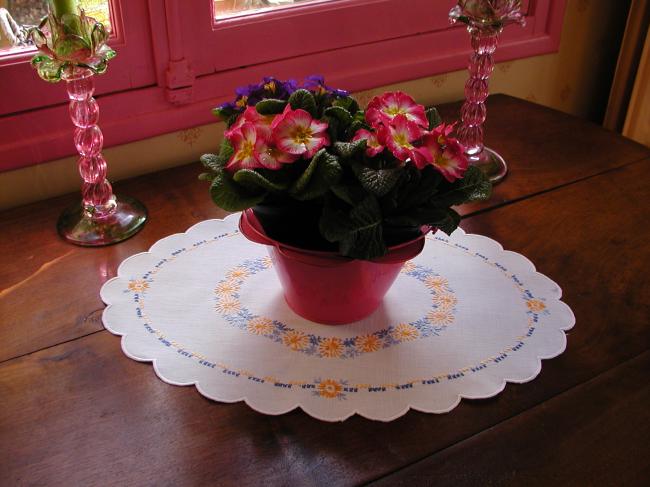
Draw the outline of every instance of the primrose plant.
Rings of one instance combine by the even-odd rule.
[[[372,259],[386,254],[389,234],[396,229],[418,229],[423,226],[435,227],[449,234],[457,228],[461,218],[452,206],[489,197],[491,186],[480,170],[469,165],[462,146],[452,135],[454,125],[444,124],[435,108],[426,109],[403,92],[385,93],[372,99],[364,110],[347,91],[330,88],[320,76],[311,76],[300,86],[293,80],[281,81],[271,77],[264,78],[261,83],[237,89],[235,100],[219,106],[213,112],[228,125],[218,154],[206,154],[201,159],[208,171],[200,177],[211,182],[210,191],[215,204],[228,211],[237,211],[283,201],[289,208],[304,205],[317,209],[315,214],[321,238],[336,245],[340,254],[357,259]]]

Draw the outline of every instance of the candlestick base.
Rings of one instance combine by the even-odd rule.
[[[90,217],[80,202],[65,209],[57,223],[57,229],[62,238],[71,243],[82,246],[104,246],[120,242],[136,234],[143,226],[147,218],[147,210],[138,200],[125,196],[119,196],[114,211],[104,217]]]
[[[475,166],[482,170],[492,183],[495,184],[501,181],[506,175],[508,170],[505,160],[498,153],[491,149],[484,147],[482,151],[477,154],[468,156],[470,164]]]

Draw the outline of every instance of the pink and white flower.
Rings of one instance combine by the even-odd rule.
[[[366,112],[366,118],[369,123],[376,127],[380,124],[387,124],[394,120],[394,118],[400,115],[404,116],[409,120],[424,128],[428,128],[428,121],[425,112],[424,106],[417,104],[412,97],[400,91],[385,93],[379,97],[375,97],[369,102]]]
[[[437,142],[441,145],[445,145],[448,138],[451,133],[455,127],[455,123],[451,124],[446,124],[442,123],[434,128],[431,132],[436,138]]]
[[[394,117],[390,125],[382,125],[378,131],[380,140],[383,140],[385,144],[396,158],[403,162],[412,157],[413,152],[416,148],[412,143],[420,138],[423,132],[421,128],[414,122],[407,119],[406,115],[400,114]]]
[[[285,164],[294,162],[300,156],[287,153],[272,144],[272,128],[273,117],[260,115],[253,107],[249,107],[225,133],[226,138],[231,142],[235,151],[226,168],[233,171],[258,168],[279,169]]]
[[[383,142],[379,140],[379,136],[377,132],[372,132],[365,129],[359,129],[356,133],[352,139],[352,142],[355,142],[359,140],[366,140],[366,147],[365,152],[368,157],[373,157],[377,155],[382,152],[386,148]]]
[[[233,146],[234,152],[225,168],[234,171],[241,169],[251,169],[263,167],[258,158],[260,146],[263,144],[263,139],[257,135],[257,131],[253,123],[248,122],[244,122],[237,130],[231,131],[227,137]]]
[[[271,127],[274,116],[264,116],[258,113],[254,106],[249,106],[237,119],[233,125],[229,129],[225,131],[224,135],[230,139],[230,135],[241,128],[244,123],[251,123],[254,125],[259,136],[266,140],[270,140],[272,131]]]
[[[419,169],[423,169],[428,163],[440,172],[447,181],[452,182],[457,179],[462,178],[469,165],[469,161],[465,155],[463,146],[455,139],[446,137],[444,146],[438,142],[440,135],[433,132],[425,134],[422,140],[422,144],[413,153],[413,161]]]
[[[302,109],[292,110],[288,104],[282,115],[275,118],[272,124],[272,137],[277,148],[287,153],[308,158],[311,158],[321,148],[330,144],[329,136],[327,133],[328,124],[317,120],[313,119],[309,113]]]
[[[278,148],[271,145],[265,141],[258,145],[258,160],[262,166],[268,169],[279,169],[283,166],[281,165],[295,162],[299,157],[298,155],[294,155],[283,151]]]

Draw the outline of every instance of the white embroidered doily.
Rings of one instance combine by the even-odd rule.
[[[527,382],[541,372],[541,359],[553,358],[563,352],[567,341],[563,330],[570,329],[576,320],[568,306],[560,301],[561,290],[553,281],[535,271],[533,264],[520,254],[504,250],[495,240],[457,230],[450,238],[440,232],[428,238],[423,252],[405,266],[377,312],[359,323],[336,326],[317,325],[299,317],[287,307],[265,246],[251,243],[237,231],[238,213],[225,219],[204,221],[181,233],[159,240],[149,251],[129,257],[119,266],[118,275],[103,286],[100,296],[107,305],[103,315],[104,327],[121,337],[124,354],[139,361],[153,361],[155,371],[163,381],[177,385],[195,385],[205,397],[230,403],[243,400],[255,410],[268,414],[280,414],[299,407],[316,418],[330,421],[343,420],[356,413],[371,419],[390,421],[412,409],[434,413],[450,412],[462,398],[485,398],[498,394],[508,382]]]

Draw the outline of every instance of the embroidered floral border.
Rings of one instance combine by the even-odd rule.
[[[248,278],[271,267],[272,263],[269,257],[245,261],[228,271],[225,278],[218,282],[214,290],[215,296],[215,308],[226,322],[249,333],[265,337],[273,341],[284,345],[294,351],[321,358],[336,358],[349,359],[391,347],[405,342],[439,335],[455,318],[457,299],[447,280],[430,269],[410,262],[403,268],[402,274],[412,277],[423,283],[432,297],[430,310],[426,315],[412,322],[395,324],[369,334],[351,337],[325,337],[304,332],[278,320],[253,314],[241,301],[240,290]]]

